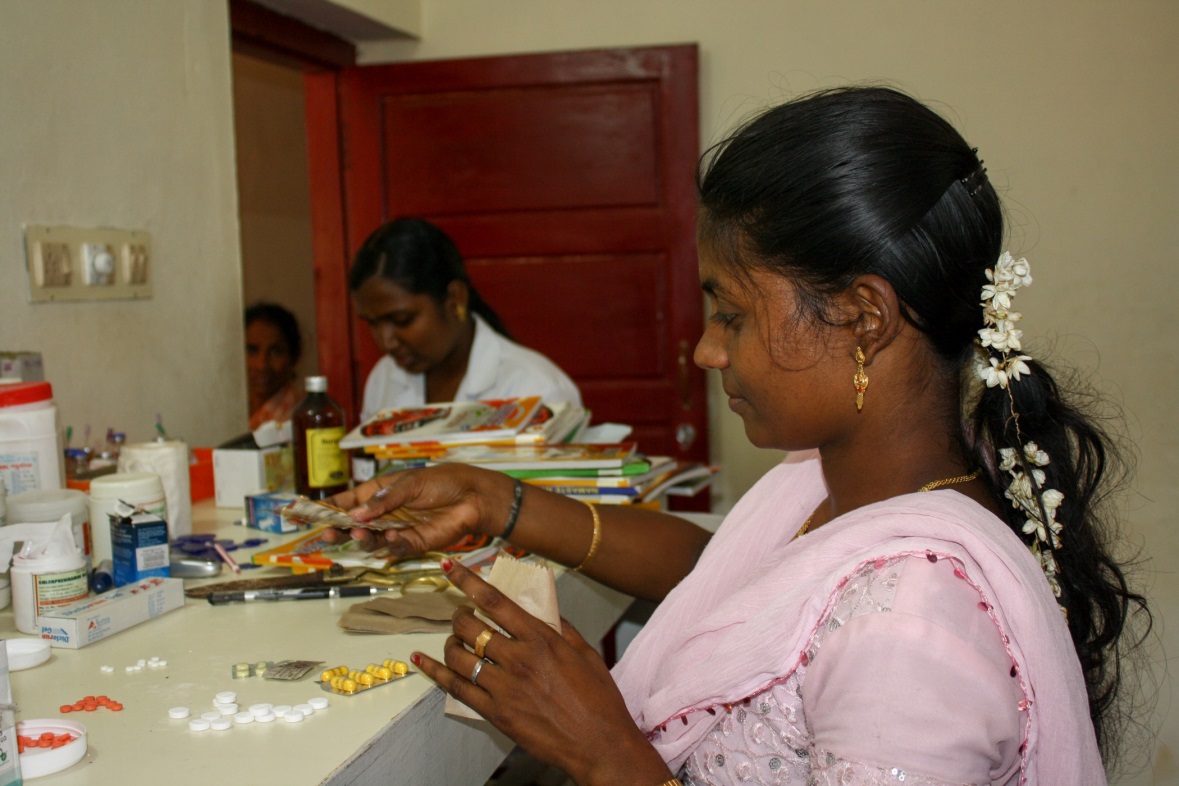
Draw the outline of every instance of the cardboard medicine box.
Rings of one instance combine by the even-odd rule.
[[[140,513],[125,517],[111,514],[110,533],[114,584],[119,587],[153,577],[170,577],[170,558],[168,528],[165,520],[152,513]]]
[[[286,491],[247,495],[245,501],[247,526],[268,532],[281,533],[291,533],[305,528],[288,520],[279,513],[280,509],[298,498],[294,492]]]
[[[289,443],[259,448],[250,435],[212,450],[215,500],[217,507],[242,508],[246,496],[262,492],[271,492],[293,485],[293,452]]]
[[[49,641],[51,647],[71,649],[78,649],[183,606],[185,602],[183,580],[156,577],[120,587],[102,594],[92,596],[71,606],[55,610],[50,614],[38,616],[37,622],[41,638]]]

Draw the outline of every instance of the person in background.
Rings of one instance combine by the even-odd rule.
[[[385,354],[371,370],[366,382],[361,417],[363,421],[382,409],[418,406],[428,403],[539,395],[548,403],[581,403],[579,391],[571,379],[548,358],[513,341],[496,313],[484,302],[469,280],[461,255],[452,240],[435,225],[418,218],[400,218],[382,225],[365,240],[349,272],[348,283],[357,315],[368,324],[377,343]]]
[[[301,336],[296,318],[290,311],[277,304],[260,302],[245,309],[245,322],[249,404],[249,427],[251,432],[267,421],[287,421],[302,398],[303,393],[297,379],[297,365],[301,355]]]
[[[713,537],[670,515],[618,506],[593,507],[473,466],[444,465],[383,476],[332,499],[361,523],[395,511],[414,526],[384,531],[381,543],[397,556],[422,553],[474,532],[498,536],[632,595],[662,602],[612,673],[574,629],[550,629],[456,561],[443,560],[442,569],[496,626],[457,610],[442,661],[414,652],[411,662],[539,759],[562,768],[577,784],[969,784],[1103,785],[1126,728],[1127,659],[1149,627],[1150,612],[1114,557],[1118,511],[1108,494],[1125,477],[1103,423],[1070,403],[1086,391],[1061,381],[1023,345],[1015,295],[1033,282],[1027,262],[1004,251],[1003,208],[976,153],[940,115],[890,88],[857,87],[819,92],[760,113],[709,152],[699,175],[699,272],[712,311],[694,358],[715,371],[752,444],[791,452],[738,502]],[[375,547],[373,532],[354,528],[348,535]]]

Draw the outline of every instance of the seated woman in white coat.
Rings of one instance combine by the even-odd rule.
[[[461,256],[453,241],[441,229],[422,219],[402,218],[384,224],[368,237],[355,259],[347,280],[357,313],[370,327],[385,356],[375,364],[366,381],[361,417],[365,420],[381,409],[415,406],[433,402],[467,401],[539,394],[547,404],[566,402],[581,405],[580,391],[566,373],[546,357],[513,341],[495,312],[484,302],[469,280]]]

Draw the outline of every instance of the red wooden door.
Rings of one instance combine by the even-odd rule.
[[[518,340],[555,360],[578,384],[595,421],[631,423],[642,451],[708,461],[704,374],[691,363],[691,353],[702,327],[702,307],[696,271],[694,177],[697,155],[697,51],[690,46],[608,50],[396,64],[346,69],[338,77],[309,76],[308,89],[313,188],[317,191],[317,267],[320,277],[321,362],[340,397],[356,410],[363,382],[380,353],[364,325],[353,317],[341,277],[353,250],[383,221],[407,214],[437,223],[456,240],[475,284]],[[342,151],[342,179],[331,179],[333,149]],[[344,210],[320,221],[339,199],[342,190]],[[339,107],[338,132],[326,119]]]

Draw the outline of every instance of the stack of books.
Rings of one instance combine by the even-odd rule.
[[[345,436],[340,447],[363,450],[391,469],[447,463],[466,463],[500,471],[547,490],[597,504],[658,506],[663,494],[693,495],[710,483],[716,470],[703,464],[638,454],[636,443],[588,444],[577,442],[589,423],[588,410],[567,404],[545,405],[537,396],[496,400],[440,404],[380,412]]]
[[[552,492],[599,504],[626,505],[656,503],[664,494],[690,496],[709,485],[714,474],[713,468],[694,462],[678,461],[669,457],[633,455],[615,466],[595,468],[576,468],[556,465],[504,470],[508,474]],[[584,445],[566,447],[595,448],[610,448],[619,446]]]

